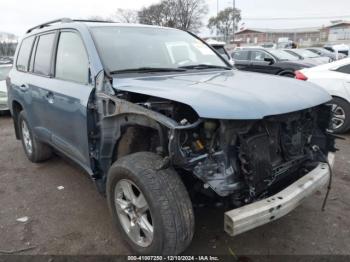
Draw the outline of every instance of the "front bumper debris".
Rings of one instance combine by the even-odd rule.
[[[320,163],[317,167],[301,178],[280,192],[272,196],[267,198],[242,207],[225,212],[224,223],[224,229],[230,236],[234,236],[270,222],[279,218],[287,214],[297,207],[303,200],[325,185],[329,181],[330,173],[329,166],[325,163]],[[332,167],[334,163],[334,154],[329,152],[328,160]]]

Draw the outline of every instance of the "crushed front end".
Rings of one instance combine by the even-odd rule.
[[[267,117],[261,120],[200,120],[190,126],[174,129],[170,137],[169,147],[170,157],[172,164],[191,173],[203,183],[203,188],[211,190],[221,197],[228,199],[236,208],[265,199],[287,188],[316,168],[321,162],[325,162],[325,156],[335,151],[333,136],[327,132],[330,116],[330,110],[328,106],[323,105],[313,108],[286,114]]]

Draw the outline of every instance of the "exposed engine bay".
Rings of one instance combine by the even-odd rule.
[[[318,107],[284,115],[269,117],[262,120],[248,121],[204,120],[197,128],[176,132],[173,144],[178,145],[179,149],[178,153],[173,160],[175,165],[179,165],[188,170],[192,170],[194,175],[200,179],[220,196],[226,196],[237,193],[239,198],[243,198],[244,203],[248,203],[266,196],[271,188],[278,183],[297,179],[308,172],[317,165],[320,160],[319,156],[313,147],[317,146],[326,154],[330,151],[334,151],[334,141],[325,134],[328,127],[328,109],[325,105]]]
[[[266,197],[276,188],[278,190],[298,179],[317,166],[321,159],[318,152],[314,150],[315,145],[326,155],[330,151],[335,151],[333,136],[327,133],[330,116],[330,107],[323,105],[291,113],[281,115],[266,117],[260,120],[218,120],[201,118],[188,106],[167,100],[147,97],[123,92],[113,103],[122,102],[121,106],[116,105],[108,106],[107,111],[111,111],[111,116],[123,115],[123,105],[127,112],[140,110],[144,114],[157,114],[152,118],[159,117],[173,121],[168,127],[159,127],[158,131],[162,133],[159,143],[152,146],[153,150],[164,156],[165,161],[164,166],[172,164],[181,174],[181,170],[194,175],[197,180],[201,181],[202,189],[212,191],[221,197],[228,197],[239,205],[247,204]],[[126,121],[131,122],[132,117]]]

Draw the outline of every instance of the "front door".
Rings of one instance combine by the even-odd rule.
[[[89,157],[87,122],[87,108],[89,97],[94,87],[89,82],[89,65],[88,56],[84,45],[78,33],[74,31],[61,31],[58,36],[57,50],[53,59],[54,63],[53,76],[50,80],[50,84],[47,89],[46,100],[49,110],[49,118],[50,116],[49,128],[51,132],[51,139],[54,146],[75,160],[85,168],[89,168],[90,164]]]
[[[275,59],[270,55],[267,52],[259,50],[253,50],[255,51],[251,51],[250,59],[251,59],[250,67],[250,71],[262,73],[272,74],[276,74],[276,67],[274,66]],[[271,59],[271,61],[274,61],[274,62],[265,61],[266,58]]]

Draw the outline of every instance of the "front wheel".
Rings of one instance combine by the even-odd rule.
[[[107,199],[111,213],[121,234],[131,248],[133,252],[143,255],[150,254],[179,254],[189,245],[192,239],[194,231],[194,216],[191,202],[185,187],[177,173],[172,168],[157,170],[161,163],[161,158],[155,154],[148,152],[141,152],[126,156],[115,162],[110,169],[107,180]]]
[[[350,104],[346,101],[340,98],[336,97],[334,97],[332,101],[328,104],[330,104],[332,109],[331,128],[334,133],[343,133],[349,130],[350,128]]]

